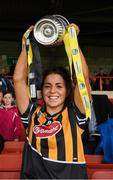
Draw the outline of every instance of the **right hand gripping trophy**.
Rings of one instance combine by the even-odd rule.
[[[48,46],[60,44],[62,42],[64,33],[65,33],[66,28],[69,24],[68,20],[64,17],[60,15],[52,15],[48,16],[45,16],[42,18],[35,24],[34,29],[34,36],[35,38],[40,44]]]

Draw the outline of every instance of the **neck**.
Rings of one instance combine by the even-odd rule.
[[[63,106],[60,108],[52,108],[46,107],[46,109],[47,113],[48,113],[52,116],[55,114],[59,113],[63,110]]]
[[[13,106],[11,105],[6,105],[3,107],[7,108],[11,108]]]

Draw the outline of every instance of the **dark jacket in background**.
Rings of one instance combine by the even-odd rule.
[[[97,126],[104,122],[109,118],[113,118],[113,105],[110,100],[109,100],[107,95],[100,95],[94,94],[96,95],[92,95],[93,106],[96,118],[96,120]],[[91,141],[90,138],[90,136],[88,127],[88,123],[87,126],[87,127],[82,136],[84,147],[85,154],[95,154],[95,151],[100,139],[99,136],[96,136],[92,138],[95,140]]]
[[[109,117],[113,118],[113,105],[110,100],[109,100],[107,95],[92,95],[93,103],[94,110],[95,112],[97,125],[107,120]]]

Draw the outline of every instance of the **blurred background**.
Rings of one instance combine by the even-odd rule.
[[[84,0],[86,1],[80,0],[79,1],[73,0],[66,1],[64,0],[39,0],[35,1],[35,0],[30,1],[26,0],[20,1],[22,0],[2,0],[0,3],[0,70],[3,71],[4,67],[7,72],[11,69],[12,72],[17,60],[18,55],[21,49],[21,42],[22,36],[28,27],[35,24],[40,18],[46,15],[57,14],[62,15],[68,19],[70,23],[76,23],[80,28],[80,33],[78,37],[79,42],[80,46],[83,51],[88,63],[91,73],[97,73],[99,70],[99,68],[104,68],[105,73],[109,73],[113,67],[113,1],[109,1],[90,0],[92,1]],[[62,46],[51,48],[46,48],[41,46],[40,49],[42,61],[46,67],[49,63],[50,60],[50,64],[59,63],[65,63],[67,58],[65,52],[64,47]]]

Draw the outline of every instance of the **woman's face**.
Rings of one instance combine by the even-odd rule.
[[[55,113],[58,112],[63,109],[65,99],[67,94],[67,92],[66,88],[65,83],[61,75],[57,74],[51,74],[49,75],[48,75],[45,79],[43,87],[42,92],[43,97],[46,104],[46,106],[48,113],[53,113],[51,112]]]

